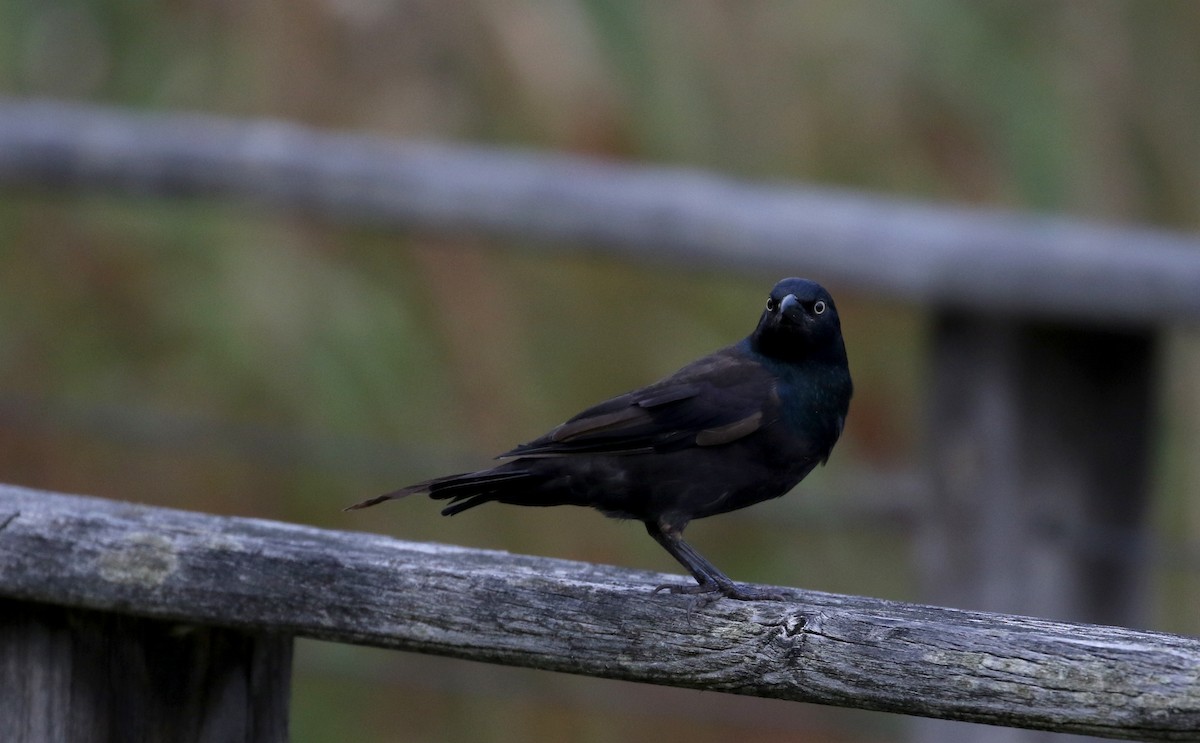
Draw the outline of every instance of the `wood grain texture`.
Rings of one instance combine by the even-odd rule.
[[[696,170],[637,166],[548,153],[396,141],[380,137],[326,132],[277,121],[224,119],[212,116],[138,113],[76,103],[0,100],[0,186],[27,188],[86,188],[159,197],[220,197],[296,211],[312,216],[405,229],[481,233],[560,246],[598,246],[619,255],[679,265],[815,277],[834,289],[857,288],[917,301],[1050,317],[1069,317],[1111,324],[1139,324],[1200,318],[1200,241],[1195,236],[985,210],[910,203],[877,195],[791,184],[746,182]]]
[[[292,524],[202,514],[3,486],[0,495],[0,596],[141,616],[371,645],[597,676],[937,717],[1146,740],[1200,740],[1200,640],[1164,634],[964,611],[781,588],[793,601],[785,603],[720,601],[697,609],[689,597],[653,595],[650,588],[672,577],[612,567],[431,544],[407,543],[372,534],[323,530]]]
[[[287,740],[292,637],[275,633],[259,633],[39,603],[0,599],[0,715],[5,743],[129,743],[163,741],[178,743],[280,743]]]

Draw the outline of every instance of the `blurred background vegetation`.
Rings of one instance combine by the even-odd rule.
[[[0,0],[0,93],[102,102],[136,108],[285,118],[317,126],[408,137],[569,151],[613,159],[694,165],[753,179],[793,179],[935,201],[980,204],[1195,231],[1200,220],[1200,3],[1113,1],[814,0],[807,2],[640,2],[620,0],[299,0],[291,3],[215,0]],[[446,520],[425,500],[343,515],[343,505],[418,479],[477,465],[605,397],[645,383],[749,331],[776,276],[682,272],[495,241],[356,230],[229,204],[9,192],[0,207],[0,481],[185,508],[672,571],[679,570],[636,524],[620,524],[580,510],[491,508]],[[421,656],[304,642],[298,644],[293,719],[295,741],[723,740],[893,740],[903,736],[900,718],[494,667]],[[702,551],[736,578],[901,599],[918,599],[909,507],[920,491],[925,310],[836,287],[858,389],[845,438],[829,464],[792,497],[695,525],[688,533]],[[1168,336],[1154,509],[1158,544],[1151,627],[1200,633],[1200,340],[1178,328]]]

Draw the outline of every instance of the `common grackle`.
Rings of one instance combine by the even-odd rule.
[[[760,589],[737,585],[681,539],[689,521],[730,511],[784,495],[827,458],[841,433],[853,390],[837,311],[829,293],[815,281],[789,277],[773,287],[754,332],[741,341],[691,363],[658,382],[591,407],[541,437],[497,457],[505,462],[486,470],[431,479],[351,506],[350,511],[419,492],[449,503],[442,515],[452,515],[489,501],[526,506],[580,505],[594,507],[608,516],[643,521],[649,534],[697,579],[697,585],[665,585],[655,588],[681,594],[710,594],[745,600],[778,599]]]

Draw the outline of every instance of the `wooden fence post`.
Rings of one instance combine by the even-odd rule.
[[[184,743],[271,743],[287,741],[292,639],[287,635],[251,634],[236,630],[135,617],[122,614],[0,599],[0,714],[5,740],[17,743],[131,743],[165,741]]]
[[[1152,432],[1157,346],[1152,331],[1139,329],[1104,330],[1037,323],[984,313],[945,312],[935,321],[928,424],[933,490],[920,544],[925,599],[957,607],[1126,626],[1144,625],[1148,457]],[[918,741],[1030,741],[1047,739],[1047,733],[979,727],[971,730],[919,720]]]

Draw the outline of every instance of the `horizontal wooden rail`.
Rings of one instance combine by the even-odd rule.
[[[1200,740],[1200,639],[1118,628],[1064,623],[787,589],[788,603],[721,601],[697,608],[690,597],[652,594],[650,588],[670,576],[604,566],[431,544],[407,543],[372,534],[324,530],[292,524],[217,516],[0,485],[0,597],[184,622],[371,645],[612,678],[997,724],[1143,740]]]
[[[126,193],[230,197],[354,222],[443,231],[474,231],[523,240],[601,246],[615,253],[690,265],[815,277],[827,282],[924,302],[1052,317],[1081,318],[1112,325],[1200,318],[1200,239],[1192,236],[966,208],[935,207],[847,191],[778,184],[753,184],[694,170],[636,166],[563,155],[398,141],[375,136],[326,133],[278,121],[239,121],[199,115],[141,114],[78,104],[0,99],[0,187],[93,187]]]

